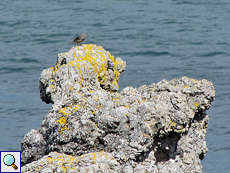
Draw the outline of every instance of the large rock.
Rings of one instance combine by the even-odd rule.
[[[206,146],[205,135],[209,118],[205,111],[210,108],[212,102],[215,96],[215,92],[212,83],[204,79],[200,81],[184,77],[169,81],[163,80],[158,83],[147,86],[144,85],[138,88],[128,87],[118,93],[118,82],[120,73],[125,70],[126,64],[121,58],[114,59],[114,57],[100,46],[92,45],[82,45],[84,46],[74,47],[67,53],[59,54],[55,68],[52,67],[43,71],[40,80],[40,87],[41,99],[47,103],[54,103],[51,109],[45,117],[41,127],[28,133],[24,138],[21,145],[22,151],[22,168],[23,172],[98,172],[96,171],[106,172],[202,172],[201,162],[208,150]]]

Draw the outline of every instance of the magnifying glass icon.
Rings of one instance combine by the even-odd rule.
[[[8,154],[4,156],[3,160],[4,164],[8,166],[12,166],[16,171],[18,168],[15,164],[15,159],[13,155],[9,154]]]

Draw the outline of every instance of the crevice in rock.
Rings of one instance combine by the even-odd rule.
[[[181,135],[180,133],[170,132],[168,135],[162,138],[158,138],[155,142],[155,145],[156,149],[155,154],[156,162],[168,161],[170,159],[175,159],[175,156],[178,154],[175,152],[177,149],[177,144],[181,137]]]
[[[206,155],[202,152],[201,154],[200,152],[199,159],[202,160],[203,160],[205,156]]]

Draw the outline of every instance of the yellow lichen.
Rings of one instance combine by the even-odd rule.
[[[78,105],[75,105],[74,109],[73,107],[73,112],[75,112],[81,107],[79,103]]]
[[[56,160],[54,159],[49,157],[47,158],[49,162],[54,162]]]
[[[60,117],[59,120],[57,120],[55,121],[59,123],[61,127],[61,131],[60,134],[63,133],[64,130],[69,130],[67,127],[68,124],[66,120],[68,117],[69,116],[64,117]],[[63,126],[64,124],[64,128]]]
[[[188,88],[188,86],[184,85],[183,88]]]
[[[101,46],[94,47],[96,46],[92,44],[83,44],[83,51],[79,46],[71,48],[71,52],[68,52],[64,53],[60,56],[68,56],[68,54],[72,53],[75,59],[71,61],[66,64],[62,64],[60,67],[57,62],[56,67],[52,67],[48,70],[52,70],[53,74],[49,82],[52,82],[52,84],[55,82],[53,78],[56,74],[63,66],[67,66],[69,65],[74,66],[78,69],[80,77],[79,81],[77,81],[83,85],[81,86],[85,86],[82,84],[83,80],[83,76],[82,76],[84,68],[89,68],[88,64],[87,66],[87,61],[91,66],[93,71],[97,74],[97,78],[101,85],[102,86],[110,86],[108,85],[107,84],[108,80],[107,73],[108,75],[107,68],[107,59],[109,58],[114,63],[112,83],[109,85],[113,87],[109,89],[116,90],[119,88],[118,82],[120,74],[117,70],[118,65],[123,67],[125,65],[121,62],[115,60],[113,55],[111,55],[109,51],[104,51],[104,48]],[[49,85],[48,88],[51,88],[53,93],[57,90],[55,85]],[[75,89],[71,85],[69,89],[71,91]],[[90,93],[93,92],[92,90]],[[110,88],[105,88],[108,89]]]
[[[59,122],[60,124],[61,125],[66,123],[66,117],[61,117],[60,119],[55,122]]]
[[[129,108],[131,106],[127,105],[122,105],[122,107]]]
[[[67,171],[67,169],[62,162],[62,169],[65,171]],[[69,168],[69,167],[68,166],[68,168]]]
[[[111,84],[111,86],[115,86],[113,87],[119,89],[119,86],[116,80],[113,80]]]
[[[49,69],[53,71],[55,70],[54,67],[50,67]]]
[[[70,91],[74,89],[72,85],[70,88]]]
[[[66,161],[62,158],[61,159],[57,158],[56,160],[64,162]],[[61,155],[60,157],[62,157]]]
[[[52,87],[52,91],[56,91],[56,86],[55,85],[51,85],[46,88],[49,89],[50,88],[51,89]]]
[[[177,123],[172,121],[170,121],[171,125],[170,123],[170,128],[173,129],[177,127]]]
[[[199,103],[195,102],[195,106],[198,106],[198,104]]]
[[[151,98],[153,99],[157,99],[159,97],[157,96],[153,97]]]
[[[48,157],[47,159],[49,163],[47,164],[53,164],[53,166],[55,162],[56,167],[61,168],[66,172],[67,171],[71,169],[75,169],[77,168],[73,167],[73,163],[76,162],[78,162],[78,160],[71,156],[64,156],[56,152],[55,152],[57,156],[55,157],[54,155],[54,158]],[[48,163],[46,162],[41,162],[40,165],[40,167],[44,167],[41,165],[46,164]],[[39,168],[36,169],[39,170]]]
[[[77,161],[75,158],[69,155],[68,154],[68,158],[71,160],[69,161]]]
[[[94,164],[96,164],[96,153],[92,153],[93,157]]]
[[[65,111],[68,109],[65,107],[61,109],[58,111],[64,115],[68,115],[70,113]]]

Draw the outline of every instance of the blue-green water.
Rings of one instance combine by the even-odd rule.
[[[230,170],[230,60],[230,0],[224,0],[164,0],[158,1],[144,0],[119,0],[109,1],[105,0],[97,1],[91,0],[87,1],[61,0],[52,1],[48,0],[0,0],[0,150],[20,150],[20,143],[24,135],[32,129],[40,127],[43,118],[51,107],[40,100],[38,85],[38,80],[43,69],[48,68],[55,65],[57,53],[66,52],[72,47],[68,43],[73,40],[76,35],[84,33],[88,34],[84,43],[100,45],[111,52],[116,57],[120,57],[127,62],[127,68],[120,78],[119,84],[121,89],[127,86],[138,87],[143,84],[147,85],[158,82],[163,79],[170,80],[184,76],[197,79],[206,79],[214,83],[216,91],[216,99],[208,112],[210,119],[206,137],[207,144],[209,151],[202,163],[204,172],[226,172]]]

